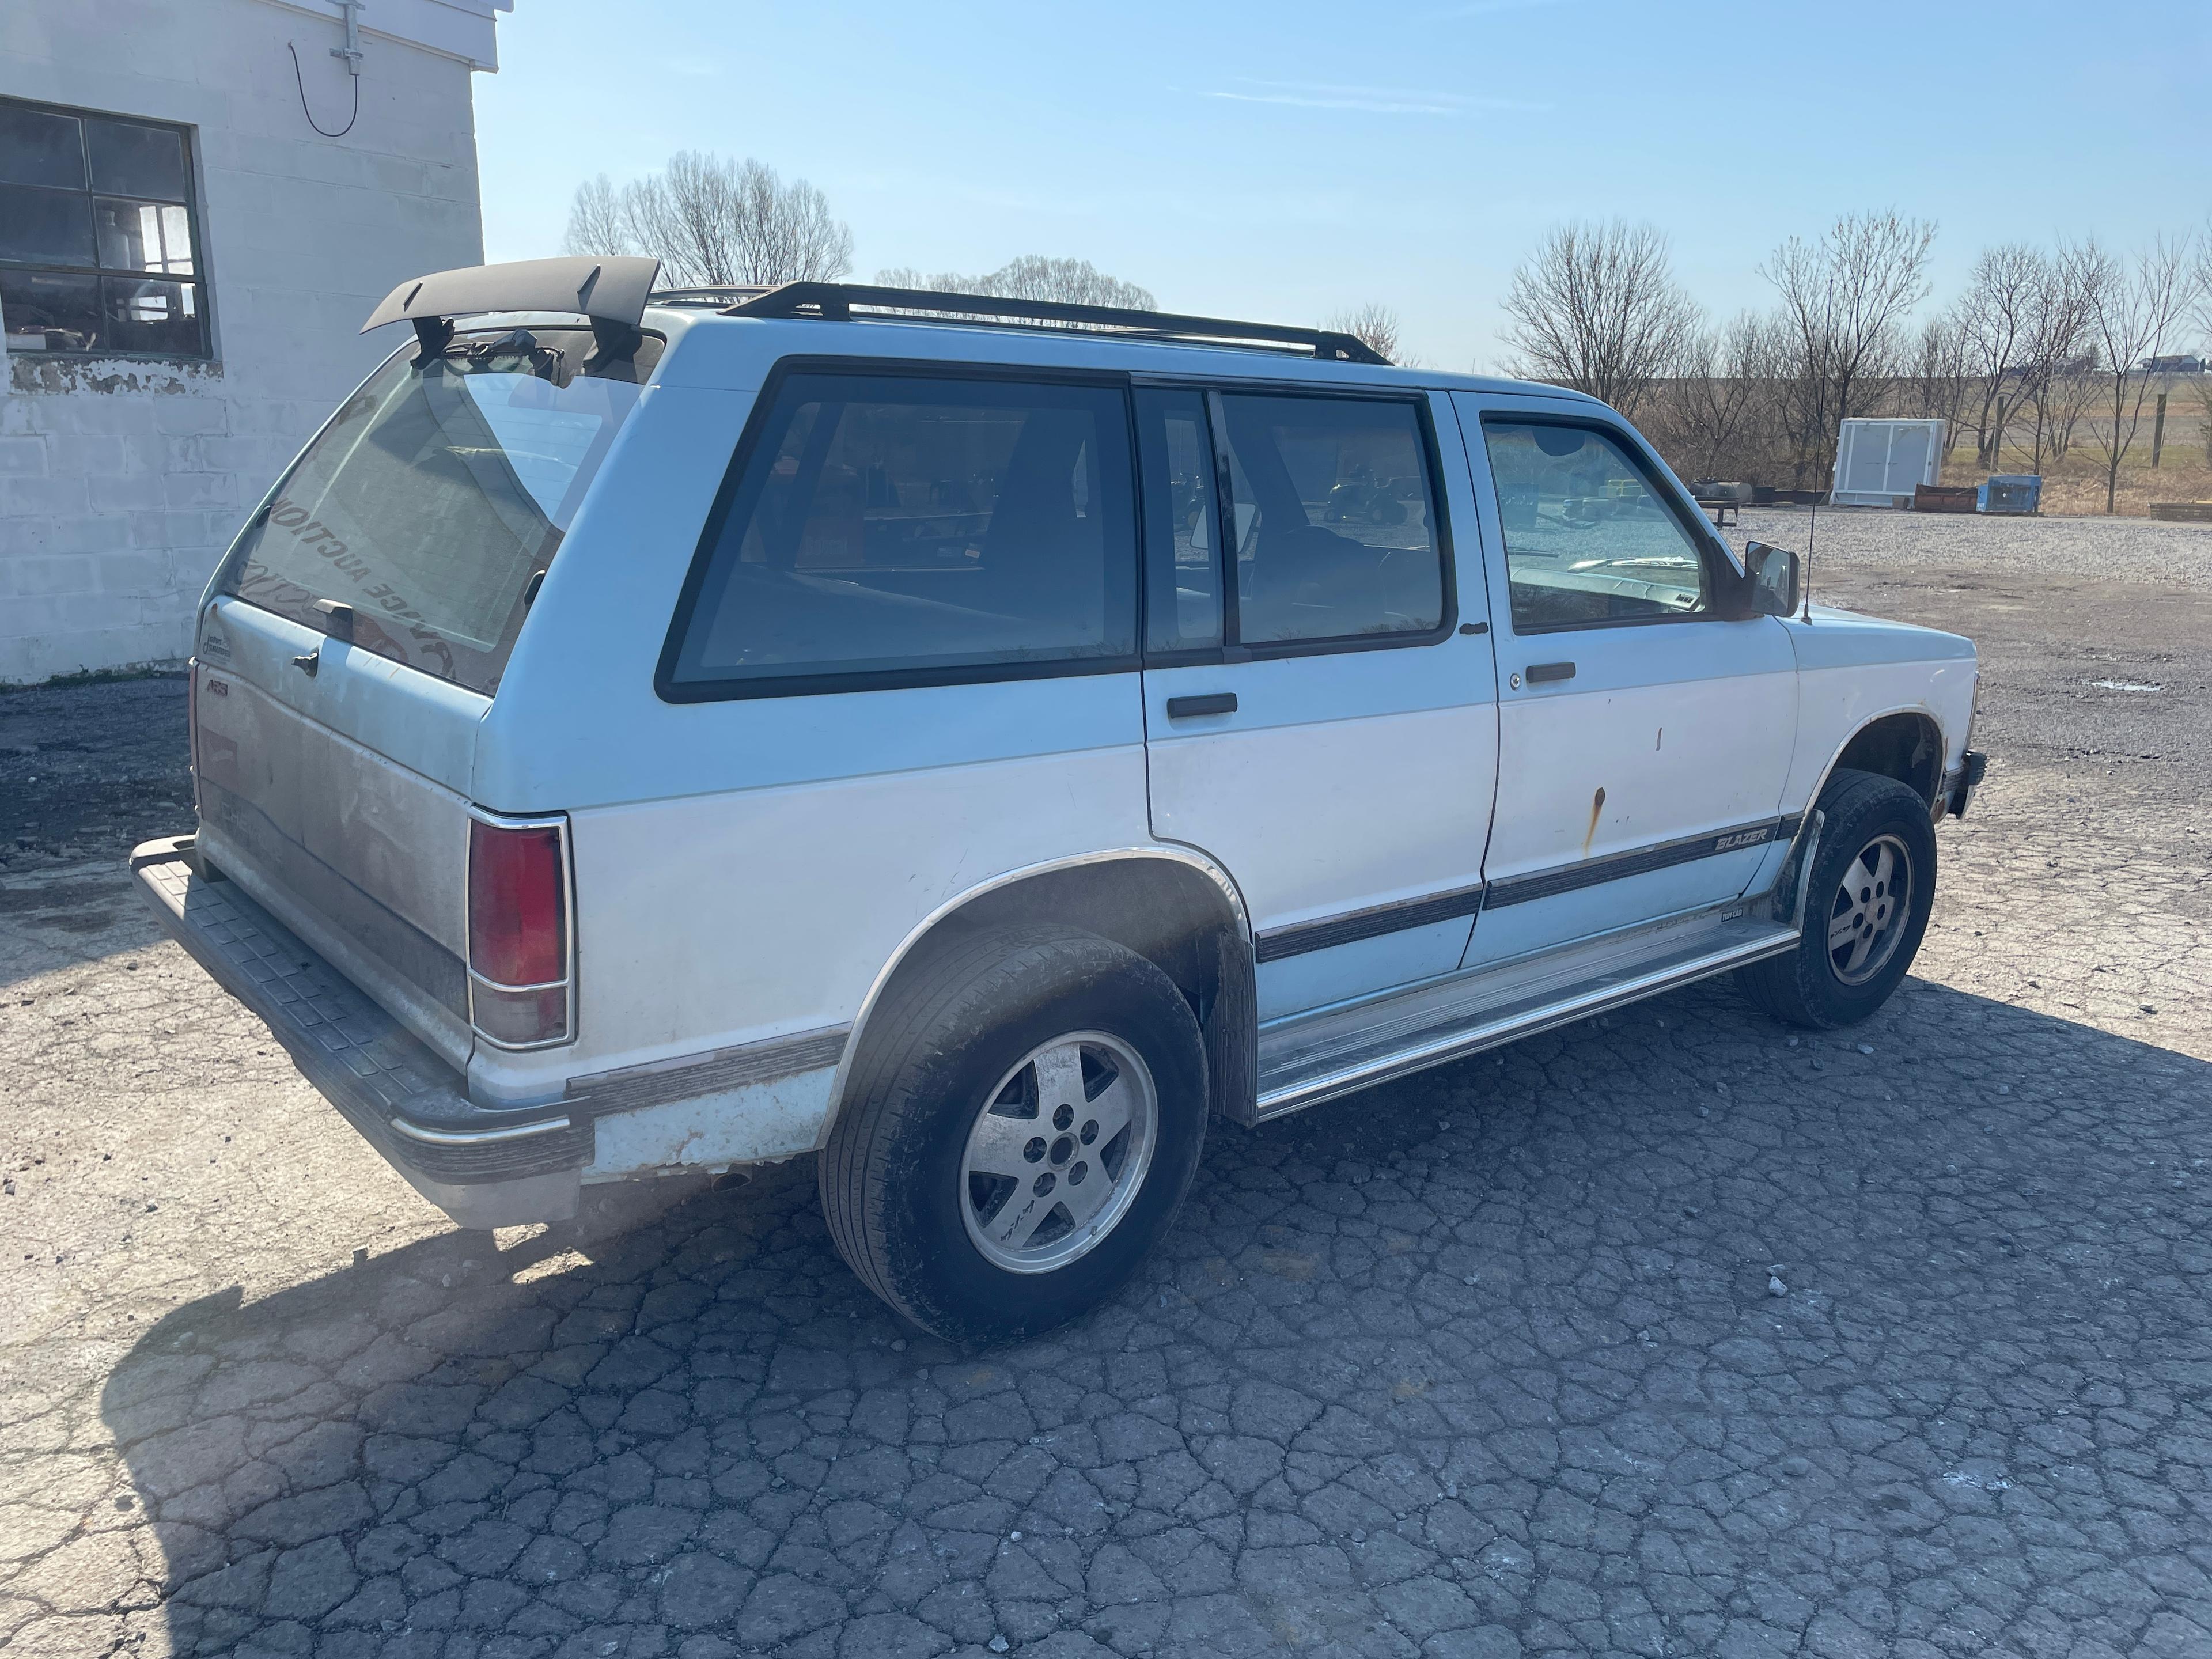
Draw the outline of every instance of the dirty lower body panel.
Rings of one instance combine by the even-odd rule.
[[[574,1214],[582,1171],[595,1158],[592,1120],[555,1105],[515,1110],[488,1110],[468,1099],[459,1074],[233,883],[203,878],[191,838],[168,838],[141,845],[130,856],[134,878],[162,927],[222,985],[264,1021],[306,1077],[418,1192],[464,1226],[487,1227],[565,1218]]]

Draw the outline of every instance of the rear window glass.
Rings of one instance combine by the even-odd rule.
[[[458,339],[439,359],[419,369],[412,349],[386,362],[338,410],[243,533],[228,561],[220,590],[308,626],[328,630],[319,599],[351,606],[356,645],[477,691],[494,691],[534,592],[657,356],[660,342],[648,336],[633,356],[599,363],[587,330],[530,330]]]
[[[1066,672],[1135,654],[1135,544],[1127,415],[1119,391],[1102,386],[900,376],[798,374],[784,379],[749,448],[725,514],[710,526],[695,588],[665,679],[674,696],[774,681],[784,690],[829,689],[823,678],[866,674],[921,684],[1044,665],[1043,672]]]

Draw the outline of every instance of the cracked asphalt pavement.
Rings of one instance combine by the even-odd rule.
[[[1158,1257],[1108,1309],[1042,1341],[960,1352],[905,1328],[857,1285],[827,1243],[806,1160],[715,1186],[688,1182],[598,1196],[577,1227],[463,1235],[423,1206],[298,1078],[272,1040],[143,921],[116,866],[130,841],[182,825],[182,688],[170,680],[0,696],[0,1645],[23,1655],[644,1656],[1208,1655],[2197,1656],[2212,1652],[2212,872],[2202,794],[2212,758],[2212,533],[2178,530],[2152,563],[2043,569],[1985,522],[1885,557],[1894,520],[1822,515],[1822,596],[1974,633],[1990,672],[1978,740],[1995,757],[1972,817],[1944,829],[1936,923],[1906,988],[1866,1026],[1815,1040],[1772,1024],[1716,981],[1249,1132],[1216,1125],[1190,1205]]]

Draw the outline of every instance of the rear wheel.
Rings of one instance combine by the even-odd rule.
[[[1780,1019],[1812,1029],[1832,1029],[1866,1019],[1888,999],[1911,967],[1929,922],[1936,866],[1936,842],[1928,803],[1905,784],[1884,775],[1838,769],[1818,803],[1824,820],[1808,889],[1803,935],[1795,951],[1741,969],[1738,980],[1755,1003]]]
[[[935,954],[878,1011],[819,1164],[824,1213],[838,1251],[870,1288],[918,1325],[957,1342],[1016,1340],[1079,1315],[1118,1289],[1170,1224],[1194,1174],[1207,1112],[1205,1060],[1198,1024],[1174,982],[1153,963],[1094,934],[1037,926],[981,933]]]

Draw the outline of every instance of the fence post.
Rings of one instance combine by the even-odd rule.
[[[2167,394],[2161,392],[2156,399],[2151,459],[2151,466],[2154,471],[2159,468],[2167,404]]]

